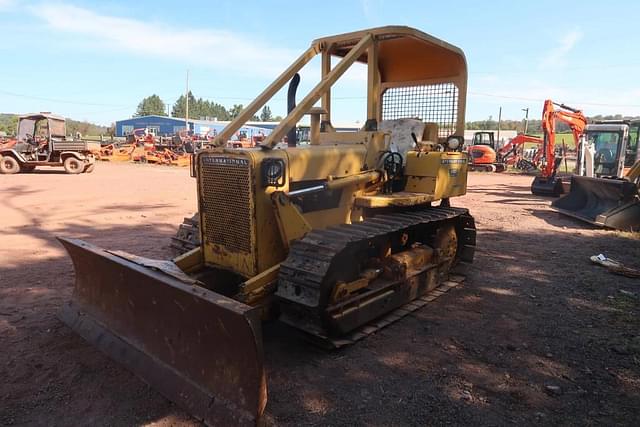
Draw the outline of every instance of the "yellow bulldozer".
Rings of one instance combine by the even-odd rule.
[[[460,49],[412,28],[391,26],[319,38],[218,135],[212,146],[196,153],[192,171],[197,180],[200,246],[170,261],[153,260],[115,250],[106,250],[76,239],[60,238],[73,261],[76,277],[73,299],[61,310],[61,318],[77,332],[206,424],[231,425],[257,423],[266,405],[267,393],[263,359],[261,321],[276,317],[316,343],[333,349],[345,343],[340,338],[369,327],[371,322],[405,306],[445,282],[454,264],[473,260],[476,235],[474,220],[466,208],[453,207],[449,199],[466,194],[468,158],[462,150],[464,132],[467,74],[465,55]],[[299,103],[291,102],[289,114],[257,148],[247,149],[225,148],[227,139],[289,82],[289,96],[294,98],[300,70],[317,55],[321,55],[320,81]],[[331,88],[354,63],[367,64],[367,119],[361,131],[339,132],[332,127]],[[284,137],[306,114],[310,114],[310,143],[296,146],[295,136],[282,148]]]

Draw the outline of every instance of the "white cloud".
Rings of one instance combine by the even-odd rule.
[[[17,2],[15,1],[17,0],[0,0],[0,11],[12,8]]]
[[[378,20],[379,16],[378,12],[382,4],[382,0],[360,0],[360,4],[362,12],[365,18],[370,22]]]
[[[546,68],[546,69],[564,66],[566,63],[566,58],[569,53],[582,38],[584,34],[579,30],[575,29],[565,34],[558,42],[557,47],[551,49],[543,59],[540,64],[541,68]]]
[[[59,32],[78,35],[104,49],[137,54],[145,56],[167,58],[168,54],[179,61],[201,64],[212,68],[246,72],[250,74],[275,75],[283,70],[297,54],[286,49],[276,48],[251,40],[229,31],[217,30],[179,29],[166,24],[99,14],[91,10],[63,3],[42,3],[29,7],[30,12],[43,21],[52,29]]]

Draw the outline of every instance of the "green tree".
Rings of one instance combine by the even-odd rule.
[[[166,116],[165,108],[166,108],[164,103],[158,95],[154,94],[150,96],[143,99],[138,105],[135,117],[150,115]]]
[[[102,126],[87,122],[83,121],[77,121],[72,119],[66,118],[66,130],[68,135],[75,135],[78,131],[83,137],[90,136],[96,136],[103,135],[108,133],[108,127]]]
[[[260,120],[264,122],[267,122],[272,120],[272,114],[269,106],[265,105],[262,110],[260,116]]]
[[[200,113],[200,117],[206,117],[211,119],[215,118],[218,120],[229,120],[229,113],[223,105],[210,101],[199,99],[196,102],[198,106],[198,112]]]
[[[172,117],[185,118],[186,112],[186,98],[182,94],[174,104],[172,110]],[[199,117],[193,112],[198,112],[193,109],[197,109],[196,99],[190,90],[188,94],[189,100],[189,118]]]
[[[230,116],[228,111],[223,105],[210,101],[199,98],[196,99],[192,92],[189,92],[189,117],[193,119],[203,119],[207,118],[211,119],[215,118],[218,120],[229,120]],[[186,109],[185,100],[185,95],[181,95],[174,105],[172,111],[172,117],[184,118]]]
[[[4,132],[8,135],[15,135],[17,128],[18,116],[11,114],[0,114],[0,131]]]
[[[235,119],[241,112],[244,108],[245,107],[241,104],[234,104],[232,108],[229,111],[229,115],[231,120]]]

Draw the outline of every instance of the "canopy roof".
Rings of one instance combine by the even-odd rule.
[[[316,44],[329,50],[332,55],[343,57],[367,34],[373,34],[379,44],[378,64],[382,82],[404,82],[419,81],[456,76],[466,78],[466,60],[462,50],[444,41],[412,28],[403,26],[386,26],[317,39],[311,44]],[[363,54],[357,61],[367,64],[367,55]]]
[[[65,121],[65,118],[60,116],[56,115],[46,112],[42,112],[40,113],[33,113],[19,116],[19,119],[27,119],[34,120],[47,119],[61,121]]]

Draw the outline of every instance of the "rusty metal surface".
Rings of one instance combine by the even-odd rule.
[[[179,227],[176,236],[172,237],[170,246],[175,250],[177,254],[181,254],[200,246],[199,215],[196,213],[192,218],[184,218],[183,222]]]
[[[330,350],[337,349],[353,344],[363,339],[385,327],[399,320],[438,298],[450,290],[462,284],[466,278],[463,275],[455,274],[450,276],[449,280],[443,283],[422,296],[372,321],[348,334],[338,337],[333,337],[324,335],[310,334],[302,334],[303,338],[308,340],[316,345]]]
[[[65,306],[61,313],[61,319],[87,340],[135,373],[165,396],[184,408],[197,418],[210,425],[251,425],[257,423],[266,403],[266,385],[263,367],[263,353],[259,312],[248,306],[197,286],[190,286],[162,273],[121,258],[80,240],[59,238],[73,260],[76,276],[73,301]]]
[[[202,158],[201,175],[201,205],[205,223],[204,230],[204,238],[206,242],[218,244],[234,252],[252,253],[253,245],[251,233],[253,226],[252,191],[251,168],[247,157],[209,156]]]
[[[349,283],[359,276],[359,264],[352,261],[366,259],[373,249],[377,250],[407,234],[411,240],[429,245],[432,234],[442,227],[455,227],[457,236],[456,258],[461,261],[472,262],[476,241],[475,222],[466,208],[425,207],[414,210],[378,215],[361,222],[315,230],[292,244],[287,258],[281,265],[277,293],[282,313],[281,320],[309,334],[328,336],[345,334],[433,289],[442,278],[439,272],[444,263],[451,263],[448,257],[438,260],[430,267],[432,271],[412,271],[413,276],[402,279],[373,282],[364,291],[340,304],[339,311],[345,313],[338,316],[334,313],[335,306],[329,306],[330,295],[337,282]]]

